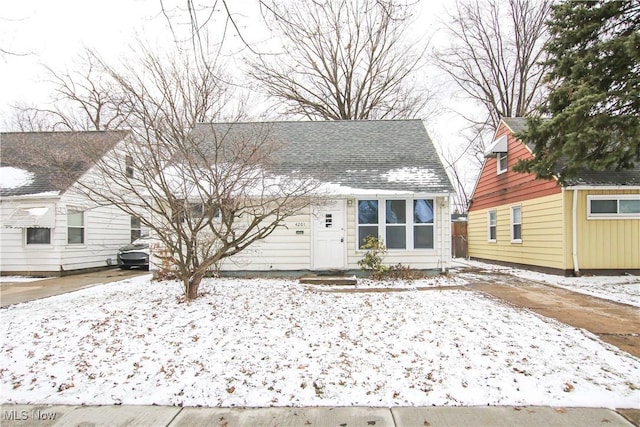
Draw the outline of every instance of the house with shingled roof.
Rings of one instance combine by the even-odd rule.
[[[562,186],[555,179],[543,180],[532,174],[514,172],[512,168],[520,158],[531,158],[533,150],[514,136],[525,129],[526,118],[503,118],[495,133],[494,141],[485,154],[485,160],[471,197],[468,219],[468,253],[471,258],[569,275],[589,273],[625,273],[640,274],[640,167],[623,171],[585,171]]]
[[[127,138],[128,133],[124,131],[91,131],[87,132],[18,132],[0,133],[0,227],[1,261],[0,270],[3,275],[60,275],[108,266],[115,261],[118,248],[128,243],[140,234],[140,225],[137,219],[125,214],[114,206],[99,206],[74,191],[76,184],[92,170],[93,162],[81,154],[91,150],[92,155],[103,156]]]
[[[450,223],[450,204],[454,189],[421,120],[359,120],[355,121],[297,121],[254,123],[205,123],[197,125],[193,132],[202,140],[213,142],[218,134],[232,139],[234,135],[267,134],[281,145],[268,166],[270,172],[282,176],[301,173],[322,183],[318,202],[299,215],[289,218],[268,237],[227,260],[220,266],[223,271],[256,272],[356,271],[365,251],[361,246],[368,235],[382,239],[388,249],[384,264],[393,265],[400,263],[413,269],[444,271],[449,267],[451,250]]]

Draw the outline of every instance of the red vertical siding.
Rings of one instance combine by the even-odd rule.
[[[511,170],[520,158],[531,158],[532,154],[523,143],[515,138],[509,128],[501,121],[496,134],[496,139],[506,134],[508,142],[508,153],[507,158],[508,170],[500,175],[497,174],[497,159],[493,157],[486,159],[472,197],[472,203],[469,210],[471,211],[518,202],[554,194],[561,192],[561,188],[555,180],[541,180],[536,178],[534,174],[515,173]]]

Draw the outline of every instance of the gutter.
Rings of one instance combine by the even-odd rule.
[[[574,187],[573,192],[572,220],[572,252],[574,268],[574,276],[579,277],[581,274],[579,269],[578,258],[578,249],[577,245],[578,241],[577,234],[577,209],[578,189]]]

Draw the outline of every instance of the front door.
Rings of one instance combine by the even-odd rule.
[[[340,269],[345,269],[345,228],[346,224],[345,205],[344,200],[338,200],[334,201],[328,201],[320,205],[314,207],[313,212],[314,237],[313,252],[314,261],[313,266],[315,270]]]

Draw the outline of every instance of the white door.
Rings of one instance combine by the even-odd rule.
[[[345,204],[343,200],[337,201],[329,201],[313,208],[313,214],[314,235],[313,254],[314,261],[313,265],[315,270],[334,269],[345,269],[345,229],[346,225]]]

